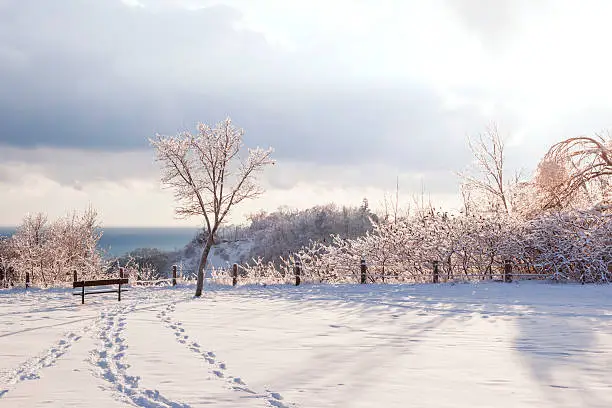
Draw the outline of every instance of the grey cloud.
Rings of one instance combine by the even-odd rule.
[[[22,177],[33,174],[40,175],[53,180],[64,186],[78,189],[92,182],[112,182],[120,180],[132,179],[158,181],[158,175],[157,166],[150,151],[134,151],[112,152],[85,150],[47,148],[25,149],[4,146],[0,145],[0,181],[9,184],[20,184]]]
[[[27,0],[8,2],[0,18],[0,45],[17,65],[27,63],[24,69],[0,69],[0,87],[5,90],[0,97],[0,142],[11,146],[78,148],[111,151],[148,149],[147,138],[157,132],[169,134],[194,128],[197,121],[215,122],[228,115],[247,130],[247,145],[275,146],[277,158],[327,164],[332,163],[359,165],[382,162],[407,170],[436,170],[457,168],[454,163],[465,161],[464,132],[485,122],[475,110],[448,111],[439,97],[427,87],[344,80],[346,67],[335,59],[332,51],[324,49],[289,52],[270,47],[261,34],[232,28],[241,13],[227,6],[213,6],[195,11],[174,8],[161,11],[128,7],[118,2],[89,2],[74,0],[41,3]]]
[[[452,112],[442,108],[442,101],[426,89],[413,88],[369,87],[369,89],[329,91],[308,96],[300,95],[286,95],[286,99],[278,104],[281,108],[266,110],[251,109],[241,122],[248,129],[267,136],[283,157],[298,160],[302,159],[325,163],[362,163],[383,162],[396,165],[408,170],[449,168],[450,163],[460,161],[465,158],[464,130],[483,120],[473,111]]]

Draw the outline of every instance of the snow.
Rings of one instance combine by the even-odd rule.
[[[67,289],[36,290],[11,290],[0,292],[0,407],[111,407],[128,406],[151,407],[464,407],[612,407],[612,381],[608,378],[612,360],[612,286],[557,284],[523,282],[510,284],[499,283],[424,285],[336,285],[208,287],[202,299],[193,299],[193,285],[164,288],[130,288],[118,303],[113,294],[87,297],[85,306]]]

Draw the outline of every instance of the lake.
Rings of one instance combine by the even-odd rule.
[[[138,248],[156,248],[165,251],[170,251],[182,249],[198,232],[198,228],[184,228],[160,227],[152,228],[144,227],[140,228],[128,227],[111,227],[102,229],[103,233],[98,245],[100,249],[105,250],[109,256],[119,256]],[[15,228],[0,228],[0,236],[9,236],[14,233]]]

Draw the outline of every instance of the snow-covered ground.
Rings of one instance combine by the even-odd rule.
[[[87,296],[85,306],[68,290],[0,291],[0,407],[108,407],[125,406],[160,407],[520,407],[612,407],[612,286],[489,283],[479,284],[396,286],[366,285],[209,288],[201,299],[193,299],[193,287],[159,288],[132,288],[119,304],[113,295]]]

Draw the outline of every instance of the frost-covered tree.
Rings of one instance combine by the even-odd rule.
[[[475,161],[473,171],[467,171],[460,174],[463,184],[462,189],[464,200],[471,191],[479,193],[481,200],[485,202],[488,210],[507,213],[512,212],[511,190],[518,177],[512,179],[508,176],[506,168],[505,145],[505,140],[500,134],[497,125],[493,123],[487,127],[484,133],[479,134],[477,139],[468,138],[468,145]]]
[[[211,126],[202,123],[198,124],[196,134],[184,132],[174,136],[157,135],[150,142],[154,149],[162,170],[161,182],[164,186],[173,190],[177,206],[174,212],[181,217],[200,216],[204,218],[206,229],[208,236],[202,251],[198,268],[196,292],[196,296],[201,296],[204,282],[204,272],[209,252],[214,242],[214,236],[232,208],[247,199],[255,198],[263,193],[263,189],[257,181],[257,177],[263,169],[274,162],[271,158],[272,149],[247,149],[245,156],[243,141],[244,130],[234,127],[229,117],[223,121]]]
[[[0,287],[7,287],[14,282],[17,278],[14,266],[16,261],[16,255],[13,248],[12,243],[10,238],[2,236],[0,236]]]
[[[94,277],[102,273],[102,256],[97,246],[102,234],[99,228],[96,211],[90,208],[82,213],[72,213],[53,222],[50,226],[49,252],[52,254],[49,267],[53,282],[70,280],[72,272],[76,270],[81,277]]]
[[[26,216],[16,230],[12,237],[5,242],[6,249],[1,251],[4,255],[0,254],[0,262],[10,267],[13,272],[13,279],[23,280],[25,273],[29,273],[33,283],[39,283],[45,286],[59,284],[72,280],[72,271],[77,271],[78,275],[84,278],[93,278],[101,275],[103,262],[101,254],[97,247],[101,234],[97,220],[97,214],[95,210],[89,209],[81,213],[74,213],[50,222],[45,214],[39,213]]]
[[[612,202],[612,137],[609,133],[604,135],[597,135],[593,137],[577,137],[564,140],[552,146],[540,164],[539,169],[540,180],[536,179],[539,188],[548,192],[543,203],[543,209],[564,208],[574,203],[581,204],[601,204],[609,207]]]
[[[32,280],[40,279],[45,287],[47,284],[47,264],[50,258],[50,228],[46,214],[42,213],[28,214],[17,228],[12,238],[12,244],[17,257],[19,270],[23,273],[29,272]]]

